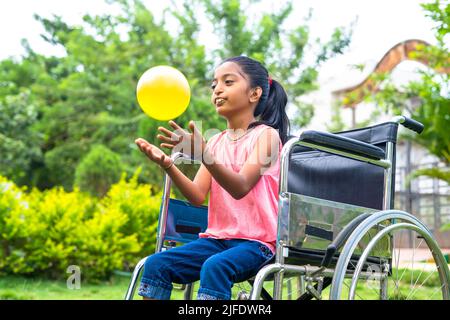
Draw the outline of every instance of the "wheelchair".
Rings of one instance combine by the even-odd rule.
[[[323,299],[373,300],[438,299],[448,300],[450,296],[450,274],[447,262],[431,232],[419,219],[409,213],[394,209],[395,169],[397,133],[400,124],[419,134],[423,131],[423,124],[404,116],[397,116],[390,121],[372,126],[338,133],[331,133],[309,130],[289,139],[283,147],[280,160],[278,219],[276,250],[275,256],[262,267],[254,277],[248,280],[246,290],[239,290],[237,299],[264,300],[294,299],[298,300]],[[172,247],[197,239],[199,232],[206,230],[208,210],[206,206],[193,206],[189,202],[170,198],[171,184],[170,177],[166,174],[158,224],[156,251],[168,250]],[[145,257],[135,267],[125,298],[132,300],[141,269],[146,261]],[[184,291],[184,300],[192,299],[194,285],[188,284],[181,287]],[[176,153],[171,156],[175,163],[192,161],[183,153]],[[417,261],[417,257],[425,252],[428,261]],[[270,291],[264,287],[268,282]]]

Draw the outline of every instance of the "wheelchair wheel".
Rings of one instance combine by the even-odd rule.
[[[376,299],[387,300],[428,300],[432,299],[441,300],[448,300],[450,296],[449,284],[450,280],[450,275],[447,263],[442,253],[432,235],[424,225],[415,217],[405,212],[390,210],[375,213],[358,226],[349,238],[344,247],[337,263],[330,293],[330,299],[372,300]],[[387,243],[391,249],[390,256],[380,256],[380,248],[385,248]],[[359,258],[355,259],[358,248],[363,248]]]

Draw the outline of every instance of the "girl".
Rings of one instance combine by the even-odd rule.
[[[289,122],[286,112],[287,96],[282,86],[270,78],[265,67],[258,62],[245,56],[239,56],[225,60],[216,68],[211,87],[212,91],[211,100],[219,114],[226,119],[228,129],[215,135],[206,143],[193,121],[189,123],[190,133],[182,129],[173,121],[169,122],[174,131],[160,127],[158,137],[162,142],[161,146],[174,150],[178,149],[202,162],[193,182],[187,178],[160,149],[140,138],[135,141],[142,152],[164,169],[186,198],[194,205],[201,205],[210,191],[210,196],[208,208],[208,226],[205,232],[199,234],[199,239],[175,248],[149,256],[146,261],[138,295],[151,299],[169,299],[173,282],[183,284],[200,281],[197,299],[207,300],[230,299],[232,286],[253,276],[274,255],[276,236],[279,169],[279,157],[282,145],[288,138]]]

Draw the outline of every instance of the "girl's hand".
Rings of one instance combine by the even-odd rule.
[[[167,169],[172,166],[173,162],[172,159],[157,147],[151,144],[145,140],[141,138],[137,138],[135,142],[141,151],[146,154],[149,159],[156,163],[160,166],[165,169]]]
[[[181,152],[187,155],[196,160],[202,160],[202,157],[206,144],[205,140],[198,129],[196,127],[193,121],[190,121],[189,125],[190,133],[181,128],[181,127],[172,120],[168,122],[175,132],[173,132],[163,127],[160,127],[157,129],[165,135],[159,135],[157,136],[163,143],[159,146],[168,148],[174,150],[171,152]]]

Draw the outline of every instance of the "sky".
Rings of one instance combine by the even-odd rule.
[[[360,82],[371,72],[376,64],[390,48],[402,41],[410,39],[420,39],[434,44],[433,24],[418,4],[431,1],[414,0],[294,0],[294,10],[286,24],[296,23],[305,16],[311,7],[314,15],[309,23],[312,38],[318,37],[326,41],[336,26],[347,26],[357,18],[351,44],[344,54],[325,63],[319,71],[320,90],[304,98],[316,106],[316,115],[309,127],[322,129],[330,118],[331,92]],[[23,53],[21,39],[26,38],[34,50],[40,53],[51,55],[63,55],[63,51],[47,44],[40,38],[43,28],[33,17],[34,12],[47,18],[54,14],[59,15],[70,24],[80,24],[85,13],[93,15],[119,11],[117,7],[109,5],[103,0],[79,0],[75,1],[47,0],[13,0],[15,1],[0,1],[0,60],[13,56],[18,57]],[[416,76],[416,69],[422,67],[416,62],[403,62],[394,71],[395,77],[401,85]],[[180,5],[176,0],[143,0],[156,17],[160,16],[164,7]],[[275,10],[281,6],[282,1],[270,0],[262,0],[262,3],[253,5],[249,11],[249,16],[258,14],[260,8]],[[217,45],[209,35],[209,29],[205,28],[199,37],[208,45]],[[365,64],[364,70],[358,71],[352,65]],[[369,113],[364,111],[357,113],[367,117]]]

